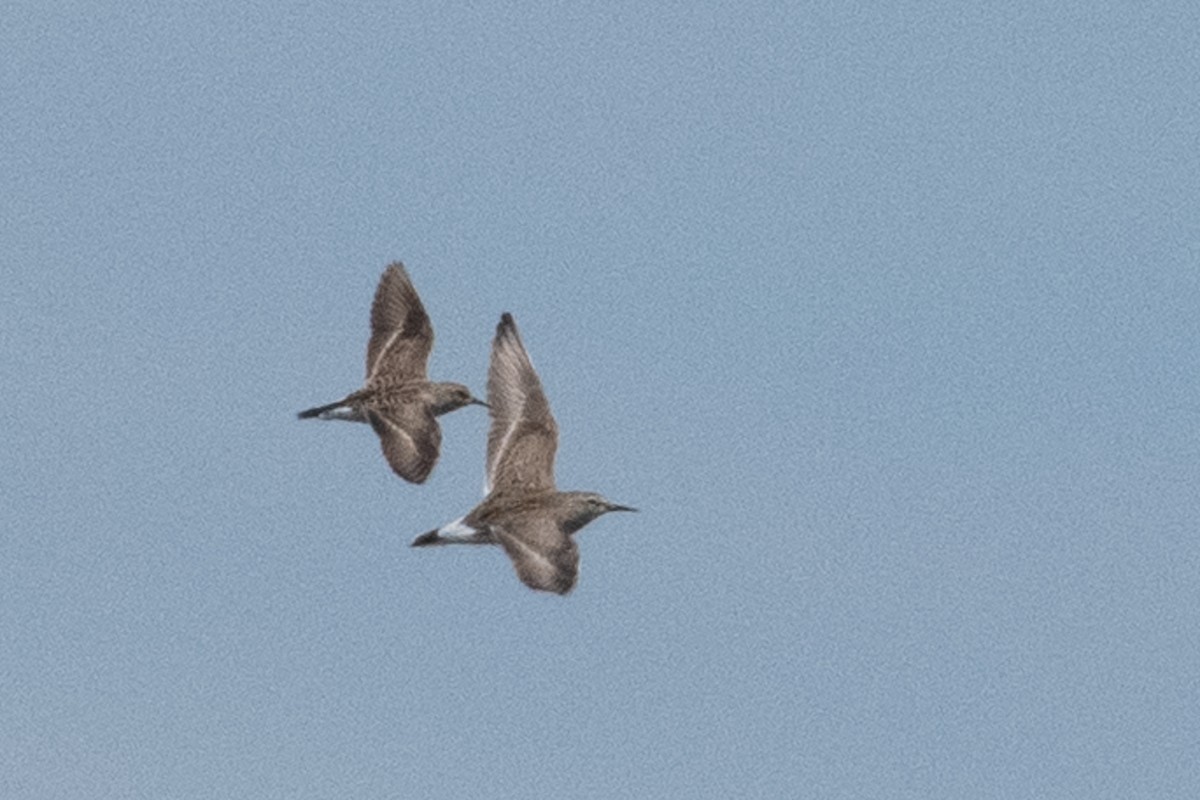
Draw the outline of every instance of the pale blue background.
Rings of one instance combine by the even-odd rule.
[[[1200,792],[1200,11],[1190,3],[657,4],[623,3],[110,4],[5,3],[0,26],[0,377],[0,796],[7,798],[730,798],[1183,798]],[[479,498],[487,414],[473,407],[444,418],[445,449],[430,483],[414,488],[391,475],[367,426],[296,421],[295,411],[356,389],[362,376],[369,302],[380,271],[404,258],[438,329],[431,373],[484,390],[490,339],[501,310],[514,312],[562,427],[558,480],[644,509],[599,520],[581,534],[582,580],[567,599],[526,591],[498,549],[412,551],[409,539],[468,510]]]

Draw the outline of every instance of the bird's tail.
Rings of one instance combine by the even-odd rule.
[[[412,547],[418,547],[438,544],[442,544],[437,530],[435,529],[418,536],[411,544]]]
[[[298,419],[307,419],[316,417],[329,418],[329,413],[344,406],[346,402],[344,400],[304,410],[297,414]]]

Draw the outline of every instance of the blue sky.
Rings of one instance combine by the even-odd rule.
[[[0,439],[0,796],[28,798],[1194,797],[1200,725],[1200,491],[1200,160],[1200,14],[1192,4],[961,3],[661,5],[217,4],[10,4],[1,28],[0,369],[6,391]],[[643,511],[600,519],[580,534],[581,582],[566,599],[526,591],[498,549],[410,550],[411,537],[464,513],[480,498],[487,414],[473,407],[443,418],[443,458],[425,487],[392,476],[368,427],[296,421],[294,412],[354,390],[362,379],[369,301],[382,268],[405,260],[436,326],[431,375],[484,391],[490,338],[502,310],[514,313],[560,424],[559,486],[597,491]]]

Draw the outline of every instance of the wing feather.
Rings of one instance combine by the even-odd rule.
[[[392,469],[401,477],[413,483],[423,483],[431,472],[438,458],[441,439],[440,427],[431,413],[420,413],[413,409],[390,409],[386,411],[368,410],[368,420],[379,437],[384,455]]]
[[[503,529],[493,529],[494,534],[511,560],[519,579],[530,588],[565,595],[573,589],[578,578],[579,556],[577,545],[569,536],[559,530],[553,521],[548,518],[543,518],[530,524],[510,525]]]
[[[504,313],[499,323],[493,343],[487,389],[492,421],[488,437],[487,456],[487,491],[520,487],[527,490],[554,489],[554,461],[557,447],[558,431],[544,391],[521,340],[512,315]]]
[[[399,261],[389,266],[382,275],[378,284],[371,311],[371,332],[367,353],[367,381],[426,379],[428,359],[433,345],[433,330],[430,320],[404,267]]]

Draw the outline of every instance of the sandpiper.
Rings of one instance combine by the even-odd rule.
[[[434,338],[431,322],[403,265],[398,262],[387,267],[379,280],[371,311],[366,377],[363,388],[336,402],[298,412],[299,419],[319,418],[369,423],[380,438],[384,456],[395,473],[406,480],[418,484],[425,481],[437,461],[441,440],[441,431],[436,417],[470,404],[487,405],[474,397],[465,385],[447,382],[432,382],[427,379],[427,364]]]
[[[557,445],[557,427],[542,387],[510,314],[502,314],[493,343],[487,388],[491,424],[487,446],[485,499],[464,517],[421,535],[411,543],[413,547],[450,544],[499,544],[512,560],[519,579],[532,589],[565,594],[572,590],[578,578],[579,553],[572,535],[599,516],[611,511],[636,511],[591,492],[555,490],[554,461]]]

